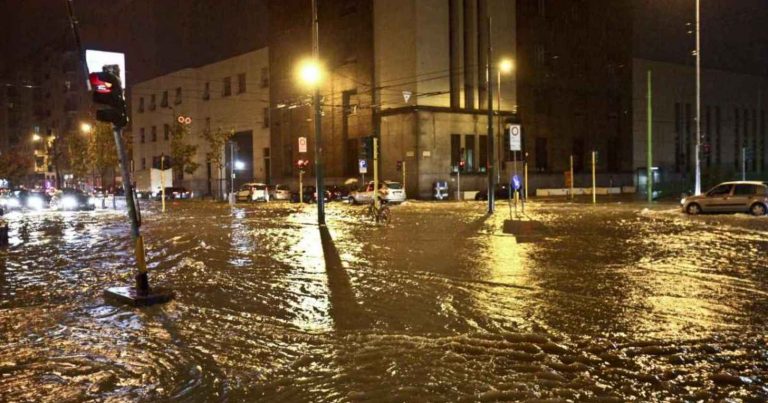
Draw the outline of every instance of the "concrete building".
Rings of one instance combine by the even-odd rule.
[[[490,39],[493,43],[493,87],[497,85],[496,64],[502,57],[515,59],[515,2],[504,0],[443,1],[439,0],[353,0],[326,3],[319,9],[321,59],[328,72],[320,91],[323,96],[323,144],[326,172],[330,183],[359,177],[357,161],[362,137],[380,135],[382,179],[400,180],[397,161],[406,162],[406,189],[411,197],[429,198],[434,180],[455,181],[459,158],[467,161],[467,172],[462,175],[463,187],[477,190],[484,187],[487,163],[487,89],[485,85],[486,50],[489,40],[486,28],[487,16],[493,16]],[[314,140],[311,105],[306,102],[307,90],[300,87],[293,74],[296,65],[311,54],[310,1],[291,0],[271,4],[270,42],[273,89],[270,97],[273,115],[272,145],[277,149],[273,161],[273,178],[295,183],[298,175],[293,166],[298,158],[307,158],[314,162]],[[502,77],[501,116],[496,123],[512,118],[516,103],[516,79],[514,73]],[[310,139],[307,155],[299,155],[296,145],[300,136]],[[498,108],[497,95],[494,89],[494,109]],[[497,126],[493,135],[501,136]]]
[[[749,179],[768,180],[768,163],[766,116],[766,103],[768,99],[768,77],[703,68],[701,78],[702,190],[725,180],[741,179],[743,167]],[[653,165],[660,168],[663,182],[661,186],[662,191],[675,194],[693,189],[695,161],[696,125],[695,70],[693,66],[639,59],[633,59],[633,114],[634,170],[644,176],[647,153],[647,72],[652,71],[652,93]]]
[[[172,183],[194,191],[196,196],[219,195],[229,190],[229,173],[225,172],[236,162],[236,186],[247,181],[268,181],[270,176],[269,113],[269,84],[268,51],[266,47],[258,50],[199,67],[180,70],[136,84],[131,87],[133,148],[133,161],[137,184],[148,183],[149,171],[152,167],[159,168],[161,155],[171,156],[171,132],[179,116],[190,118],[189,133],[184,143],[198,147],[192,160],[199,165],[193,174],[176,171]],[[204,133],[220,131],[233,133],[231,140],[236,144],[236,152],[233,159],[228,147],[213,151],[209,142],[205,140]],[[218,153],[223,164],[218,166],[207,157],[207,153]]]

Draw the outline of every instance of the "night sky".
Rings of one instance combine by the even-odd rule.
[[[128,58],[129,81],[134,83],[178,69],[207,63],[265,46],[268,29],[267,0],[202,1],[198,0],[75,0],[75,7],[79,17],[85,46],[109,50],[125,50]],[[768,74],[768,0],[702,0],[702,54],[704,66],[763,75]],[[14,71],[18,62],[41,47],[71,36],[66,15],[65,0],[0,0],[0,32],[2,36],[0,64],[0,71]],[[636,19],[634,25],[634,54],[638,57],[687,64],[694,62],[690,52],[694,46],[694,38],[685,23],[694,21],[694,0],[634,0]]]

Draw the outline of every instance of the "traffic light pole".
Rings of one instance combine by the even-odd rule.
[[[122,139],[122,127],[115,125],[113,131],[114,138],[119,159],[123,185],[128,213],[131,225],[131,236],[134,243],[136,264],[138,269],[135,279],[135,287],[116,287],[105,289],[105,297],[113,298],[121,302],[136,305],[151,305],[170,301],[174,297],[173,292],[160,288],[150,288],[145,258],[145,252],[143,239],[140,233],[140,220],[131,178],[126,151]]]
[[[315,141],[315,164],[316,182],[318,213],[318,225],[325,225],[325,206],[324,199],[325,191],[323,171],[321,120],[322,114],[320,102],[320,92],[319,85],[314,87],[313,102],[314,109]],[[319,62],[319,34],[317,0],[312,0],[312,7],[313,29],[313,58],[316,63]]]
[[[486,73],[487,108],[488,112],[487,117],[488,122],[487,133],[488,149],[487,153],[488,167],[487,173],[488,183],[488,214],[493,214],[495,206],[495,176],[494,172],[495,162],[493,123],[493,94],[491,82],[492,77],[491,70],[492,51],[491,42],[491,18],[489,17],[487,21],[487,38],[488,46],[487,50]]]

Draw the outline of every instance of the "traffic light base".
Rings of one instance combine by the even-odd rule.
[[[175,296],[174,292],[169,289],[157,287],[150,288],[149,292],[145,293],[138,293],[135,287],[112,287],[104,290],[104,296],[106,300],[117,303],[130,305],[135,307],[144,306],[148,306],[165,303],[171,301]]]

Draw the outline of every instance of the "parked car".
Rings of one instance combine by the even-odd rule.
[[[191,192],[187,190],[183,187],[165,187],[165,200],[190,199],[191,197]],[[154,199],[158,201],[162,199],[163,195],[161,191],[157,191],[154,195]]]
[[[274,200],[291,200],[291,192],[289,188],[285,185],[277,184],[270,188],[270,198]]]
[[[56,192],[51,199],[50,204],[51,208],[59,210],[91,210],[96,207],[89,202],[90,197],[80,190],[68,188],[64,188]]]
[[[511,194],[509,185],[505,184],[496,184],[494,195],[497,200],[504,199],[509,199],[511,195],[513,198],[515,194]],[[488,189],[484,189],[480,191],[475,195],[475,200],[478,201],[484,200],[488,200]]]
[[[242,185],[240,189],[236,194],[236,201],[261,201],[268,202],[270,197],[269,193],[269,189],[267,185],[263,183],[247,183]]]
[[[387,181],[383,181],[379,183],[379,191],[382,199],[388,202],[397,203],[401,202],[405,200],[405,192],[399,182]],[[351,204],[365,204],[373,202],[373,194],[374,184],[371,180],[363,189],[351,193],[348,198]]]
[[[306,203],[317,203],[317,190],[315,186],[305,185],[302,190],[302,201]],[[299,193],[294,191],[291,195],[291,202],[299,202]],[[324,201],[329,201],[330,193],[326,188]]]
[[[704,213],[731,213],[735,212],[750,213],[756,216],[764,216],[768,210],[768,183],[753,181],[733,181],[719,184],[703,194],[685,197],[681,201],[681,205],[684,212],[693,215]]]
[[[337,201],[346,200],[349,196],[350,193],[347,187],[343,186],[333,185],[329,185],[327,189],[329,196],[329,201]]]

